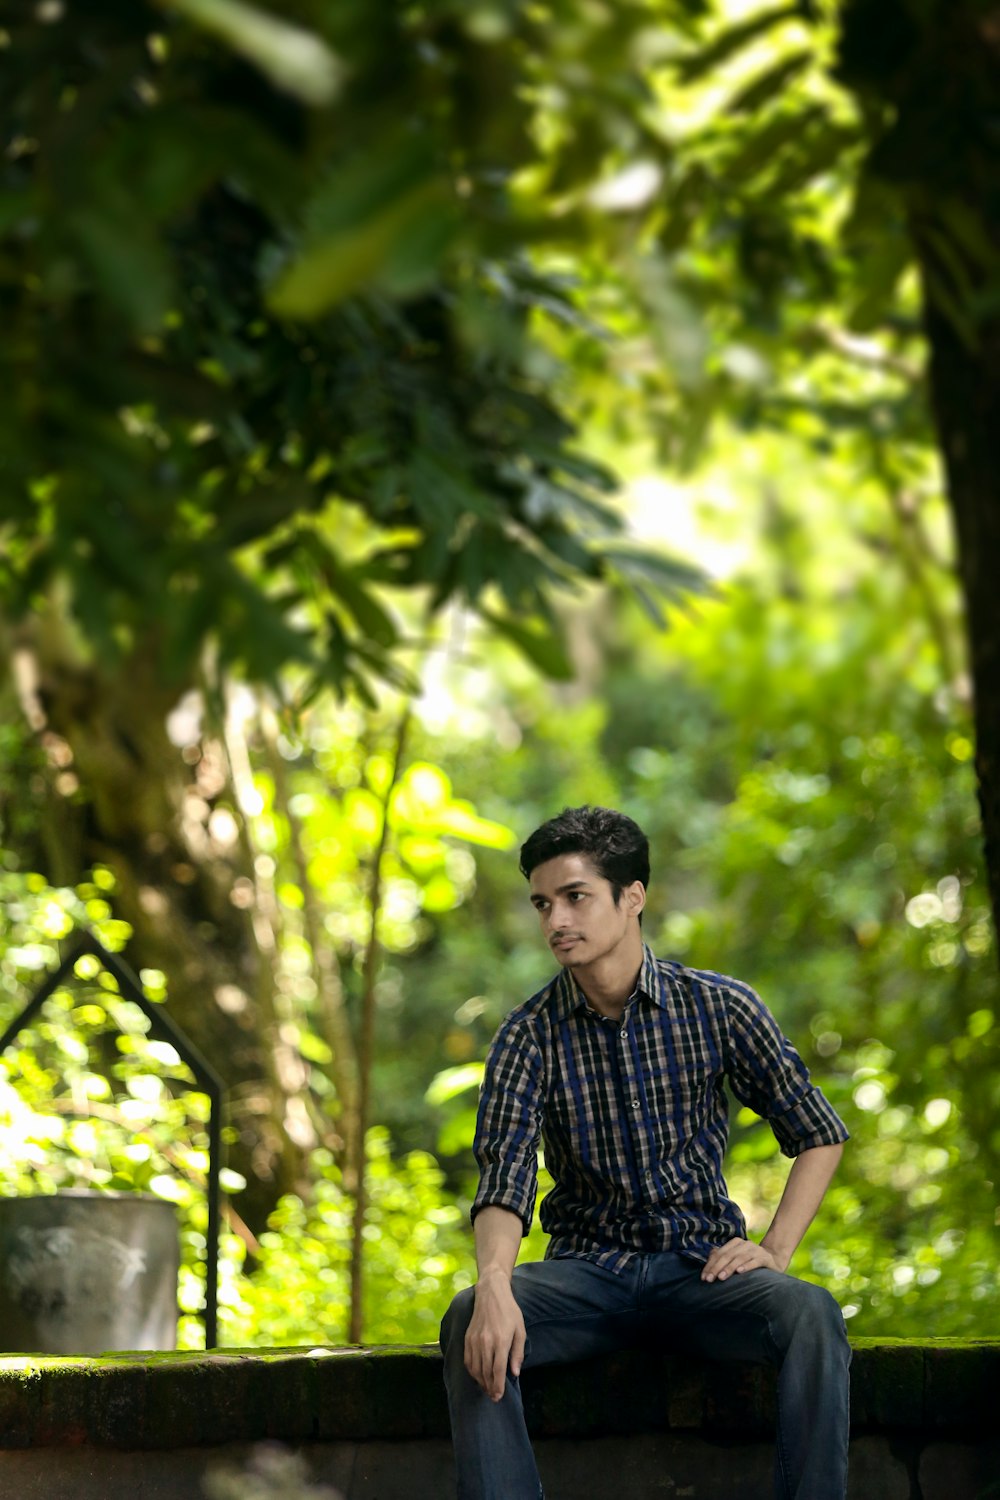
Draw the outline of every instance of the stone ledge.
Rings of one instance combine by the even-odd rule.
[[[274,1439],[285,1443],[391,1441],[448,1438],[448,1427],[438,1351],[434,1345],[116,1354],[97,1357],[0,1356],[0,1449],[82,1446],[132,1450],[191,1448]],[[527,1372],[522,1381],[529,1427],[535,1438],[612,1437],[647,1432],[695,1432],[722,1443],[772,1435],[774,1428],[774,1376],[768,1368],[741,1363],[723,1365],[632,1349],[607,1358]],[[852,1431],[909,1435],[922,1441],[992,1437],[996,1426],[995,1393],[1000,1386],[1000,1340],[857,1340],[852,1341]]]

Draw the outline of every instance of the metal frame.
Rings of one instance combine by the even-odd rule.
[[[150,1021],[153,1033],[174,1047],[210,1100],[209,1133],[209,1168],[207,1189],[206,1292],[204,1320],[206,1349],[217,1346],[218,1256],[220,1224],[220,1187],[223,1083],[218,1074],[172,1021],[163,1006],[149,1000],[137,976],[121,958],[111,953],[87,928],[78,932],[66,955],[0,1037],[1,1055],[52,994],[71,976],[80,957],[90,953],[115,978],[122,996],[136,1003]]]

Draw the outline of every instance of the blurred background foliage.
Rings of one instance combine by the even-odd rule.
[[[646,931],[656,951],[739,975],[758,986],[851,1126],[854,1142],[793,1270],[830,1286],[858,1334],[1000,1333],[995,1247],[1000,1157],[996,951],[973,759],[991,818],[987,614],[989,527],[971,564],[963,477],[941,472],[950,432],[925,383],[930,303],[976,342],[989,225],[934,192],[942,162],[909,137],[905,68],[977,7],[884,5],[876,28],[867,1],[766,7],[678,0],[599,5],[297,3],[272,16],[233,0],[76,7],[14,0],[0,29],[0,297],[6,328],[0,351],[0,692],[0,1006],[9,1020],[82,922],[126,956],[231,1085],[221,1339],[234,1344],[431,1339],[450,1292],[472,1280],[470,1136],[481,1060],[499,1018],[549,977],[513,849],[559,806],[587,801],[623,806],[651,833],[655,868]],[[0,1190],[47,1192],[66,1185],[152,1190],[178,1204],[184,1247],[182,1342],[198,1343],[206,1105],[183,1070],[87,961],[4,1060]],[[743,1110],[734,1116],[730,1186],[761,1233],[785,1170],[768,1130]],[[960,109],[947,139],[954,171],[967,145]]]

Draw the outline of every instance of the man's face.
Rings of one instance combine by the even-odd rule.
[[[601,875],[588,855],[573,853],[556,857],[536,867],[529,878],[531,901],[539,915],[542,933],[560,963],[567,967],[586,966],[611,955],[637,932],[637,917],[644,903],[644,891],[640,881],[624,887],[616,906],[610,882]]]

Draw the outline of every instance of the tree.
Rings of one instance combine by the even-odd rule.
[[[532,317],[576,318],[570,299],[518,253],[531,229],[513,223],[496,177],[530,158],[516,90],[481,115],[478,93],[447,90],[501,67],[513,87],[520,37],[480,37],[443,5],[423,15],[390,5],[301,9],[329,38],[304,45],[304,34],[239,4],[192,7],[209,33],[152,7],[109,4],[81,12],[13,6],[0,56],[5,142],[0,289],[7,332],[3,347],[1,608],[4,656],[27,730],[7,787],[7,824],[29,793],[39,816],[19,823],[22,856],[65,885],[97,863],[114,872],[117,909],[133,929],[137,961],[169,974],[171,1005],[208,1055],[225,1060],[236,1103],[237,1162],[252,1183],[247,1215],[259,1222],[278,1189],[294,1182],[303,1154],[287,1110],[288,1075],[266,1037],[281,1026],[261,879],[245,823],[257,808],[236,681],[265,685],[285,727],[324,693],[352,691],[374,706],[373,680],[412,694],[415,662],[446,605],[474,608],[554,675],[569,671],[549,597],[553,590],[629,567],[628,551],[613,552],[621,522],[602,499],[611,478],[575,448],[572,427],[532,372]]]
[[[914,561],[921,548],[919,473],[913,450],[935,443],[945,471],[965,604],[976,729],[978,786],[994,919],[1000,917],[1000,655],[993,582],[1000,564],[1000,507],[993,435],[999,378],[995,360],[1000,224],[992,118],[997,96],[996,21],[986,0],[921,4],[904,0],[850,0],[831,10],[807,2],[763,8],[727,26],[724,7],[705,8],[703,43],[667,67],[681,87],[715,78],[726,102],[674,152],[656,226],[695,308],[727,294],[728,308],[716,319],[715,368],[688,408],[702,417],[724,405],[752,422],[782,422],[808,411],[836,428],[857,427],[899,519],[901,549]],[[881,373],[881,387],[856,406],[840,395],[853,363]],[[683,263],[692,250],[711,256],[704,270]],[[761,66],[758,43],[772,44]],[[817,432],[818,454],[830,436]],[[833,204],[841,221],[831,234]]]
[[[992,120],[996,105],[998,45],[994,13],[985,0],[921,4],[908,0],[849,0],[835,9],[806,1],[760,8],[733,23],[725,5],[694,6],[696,44],[652,63],[647,76],[660,87],[659,142],[647,137],[647,186],[618,206],[645,233],[645,258],[633,273],[634,298],[662,322],[667,368],[647,381],[665,448],[683,460],[719,413],[750,425],[811,425],[819,461],[844,432],[853,432],[868,469],[880,478],[898,526],[898,545],[912,569],[926,568],[928,550],[920,515],[922,496],[934,482],[932,449],[944,465],[966,612],[984,843],[995,924],[1000,914],[1000,655],[993,581],[1000,567],[1000,508],[994,434],[1000,375],[996,366],[1000,214]],[[950,690],[960,698],[966,689],[954,658]],[[858,366],[871,377],[858,386]]]
[[[381,1128],[369,1135],[365,1337],[373,1340],[431,1339],[446,1298],[474,1274],[466,1211],[474,1183],[469,1147],[480,1062],[499,1017],[551,975],[512,853],[479,846],[474,864],[454,831],[489,833],[455,800],[446,772],[488,817],[523,833],[552,812],[553,800],[606,802],[632,810],[652,836],[655,872],[645,929],[655,951],[741,975],[761,988],[854,1134],[835,1188],[794,1267],[833,1291],[859,1334],[981,1334],[998,1326],[993,1237],[997,1150],[997,1029],[992,1011],[994,958],[974,807],[969,713],[950,701],[938,630],[952,643],[962,632],[957,585],[946,562],[916,576],[898,549],[878,485],[859,486],[851,447],[831,457],[821,502],[798,514],[813,460],[809,437],[756,435],[750,464],[744,434],[720,434],[714,475],[743,471],[739,529],[758,533],[748,560],[715,598],[675,612],[669,632],[652,634],[639,611],[609,613],[595,598],[583,610],[588,649],[581,680],[555,687],[540,681],[510,649],[469,638],[410,725],[408,774],[385,858],[373,1097]],[[364,883],[392,761],[392,720],[377,734],[357,710],[326,707],[282,740],[274,764],[265,739],[246,725],[260,808],[248,820],[256,860],[274,862],[266,887],[277,907],[282,1034],[310,1075],[300,1098],[329,1135],[336,1101],[311,949],[334,943],[349,1020],[358,1014],[370,921]],[[26,1047],[2,1185],[77,1180],[143,1186],[184,1196],[185,1242],[197,1262],[199,1142],[164,1114],[172,1077],[139,1050],[120,1059],[111,1080],[131,1080],[128,1133],[108,1143],[109,1083],[79,1060],[79,1029],[66,1051]],[[225,1341],[271,1344],[341,1336],[351,1300],[348,1252],[353,1204],[340,1151],[311,1152],[309,1192],[286,1196],[240,1270],[245,1245],[228,1236],[222,1276]],[[11,873],[2,890],[11,930],[0,960],[9,1005],[71,907],[70,896]],[[784,1177],[769,1130],[746,1112],[734,1112],[728,1184],[758,1230],[766,1221]],[[84,1128],[66,1126],[82,1092],[96,1101]],[[83,893],[94,920],[105,874]],[[185,1307],[196,1307],[196,1284],[185,1272]],[[939,529],[943,500],[924,517]],[[525,1253],[544,1249],[535,1232]]]
[[[814,461],[809,435],[719,433],[714,476],[743,469],[741,492],[728,521],[757,542],[718,598],[674,613],[671,631],[653,636],[635,611],[605,622],[586,684],[546,693],[496,664],[489,723],[515,722],[504,750],[489,733],[444,753],[480,806],[525,832],[552,811],[553,798],[624,806],[652,836],[653,880],[643,928],[656,953],[743,977],[760,989],[849,1125],[853,1137],[835,1184],[792,1269],[830,1288],[860,1334],[972,1334],[999,1326],[994,1244],[1000,1140],[994,940],[975,809],[971,709],[953,701],[939,630],[953,653],[962,634],[961,597],[948,560],[917,576],[899,549],[879,485],[860,485],[851,452],[831,457],[822,496],[803,515],[800,499]],[[483,858],[476,898],[449,923],[446,960],[418,955],[399,1025],[408,1055],[421,1029],[420,995],[449,983],[456,1005],[447,1039],[453,1064],[432,1091],[442,1125],[437,1150],[470,1198],[476,1177],[468,1155],[478,1060],[502,1014],[550,976],[514,861]],[[786,1174],[769,1129],[736,1106],[726,1178],[757,1234],[769,1220]],[[424,1140],[398,1108],[389,1117],[399,1139]],[[939,533],[946,508],[940,495],[924,516]]]
[[[997,105],[1000,40],[995,11],[980,0],[917,6],[894,2],[887,6],[852,0],[844,8],[840,71],[866,108],[872,138],[865,173],[902,212],[922,281],[932,406],[956,529],[975,690],[976,757],[986,859],[996,925],[1000,929],[1000,631],[994,583],[1000,567],[1000,486],[994,437],[1000,408],[1000,197],[992,119]]]
[[[15,4],[0,57],[6,141],[0,214],[5,384],[18,395],[0,414],[4,519],[0,606],[33,751],[21,755],[4,814],[27,850],[63,881],[97,859],[117,874],[120,907],[150,965],[170,972],[172,1002],[208,1052],[225,1053],[246,1096],[268,1071],[256,1037],[217,1002],[231,987],[267,1016],[275,998],[251,915],[266,895],[245,830],[256,804],[236,680],[267,683],[279,732],[327,690],[371,694],[378,678],[410,692],[415,662],[451,601],[474,609],[557,678],[569,670],[550,599],[561,586],[626,570],[674,587],[683,576],[622,548],[605,466],[583,456],[575,422],[604,450],[623,432],[653,432],[670,462],[690,464],[717,418],[807,432],[818,463],[835,445],[881,486],[904,561],[933,612],[925,502],[937,481],[921,377],[926,323],[967,595],[984,820],[996,907],[995,627],[987,595],[997,545],[989,450],[995,226],[986,124],[993,36],[981,5],[851,3],[830,15],[809,0],[766,8],[735,23],[709,0],[647,0],[608,7],[312,4],[286,8],[313,40],[233,0],[127,8],[109,1],[86,15]],[[265,1116],[242,1119],[248,1161],[288,1182],[298,1153],[265,1119],[284,1115],[276,1076]],[[180,699],[201,724],[178,757],[163,722]],[[951,698],[961,712],[961,662],[940,628]],[[944,164],[955,160],[961,193],[939,192]],[[22,813],[31,785],[43,788],[36,827]]]

